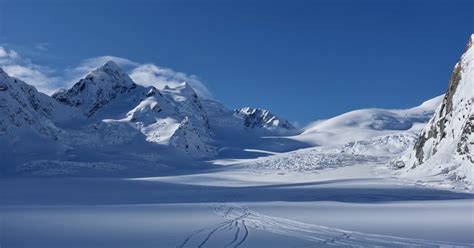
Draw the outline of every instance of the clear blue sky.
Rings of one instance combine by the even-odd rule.
[[[140,1],[0,0],[0,42],[25,54],[37,63],[57,68],[65,68],[87,58],[103,55],[113,55],[141,62],[149,62],[199,76],[209,87],[216,98],[231,108],[243,106],[263,107],[301,124],[360,108],[372,107],[403,108],[412,106],[444,92],[452,69],[462,52],[469,36],[474,30],[474,1],[467,0],[423,1],[380,0],[364,1],[347,0],[325,1],[176,0],[172,1],[148,0]],[[45,48],[40,54],[32,48],[39,45]]]

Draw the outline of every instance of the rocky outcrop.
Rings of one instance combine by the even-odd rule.
[[[472,35],[469,41],[466,49],[460,60],[455,66],[449,81],[448,89],[441,104],[428,124],[422,131],[411,152],[404,160],[404,166],[409,170],[421,170],[427,172],[446,174],[452,179],[463,180],[472,182],[474,178],[472,171],[474,164],[474,111],[473,107],[474,95],[474,49],[472,49],[472,43],[474,39],[474,35]]]
[[[236,109],[233,115],[243,120],[243,126],[250,129],[261,128],[270,130],[274,131],[287,132],[295,131],[296,129],[290,122],[274,114],[267,110],[259,108],[254,108],[246,107],[244,108]]]

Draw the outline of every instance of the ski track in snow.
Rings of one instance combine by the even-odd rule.
[[[277,217],[268,216],[250,210],[246,207],[233,204],[219,204],[212,207],[214,212],[227,220],[217,224],[196,231],[187,236],[177,248],[192,247],[205,247],[212,238],[217,235],[226,235],[230,237],[230,241],[224,242],[221,247],[237,248],[244,245],[250,234],[250,228],[300,239],[314,243],[307,246],[310,247],[326,247],[330,246],[341,247],[473,247],[474,244],[466,244],[405,238],[399,237],[356,232],[310,224]]]

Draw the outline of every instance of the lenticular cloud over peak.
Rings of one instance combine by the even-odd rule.
[[[200,97],[209,99],[213,97],[210,91],[200,79],[195,75],[191,75],[181,72],[177,72],[170,68],[161,67],[150,63],[146,64],[143,64],[135,68],[131,71],[130,76],[136,83],[149,86],[154,86],[159,89],[163,89],[167,86],[172,88],[180,86],[184,81],[191,86],[196,92]]]

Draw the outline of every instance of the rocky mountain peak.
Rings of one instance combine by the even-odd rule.
[[[64,91],[59,91],[53,94],[52,97],[63,104],[82,108],[84,115],[89,116],[93,115],[98,109],[107,104],[121,94],[129,92],[137,87],[137,86],[129,76],[113,61],[108,61],[108,62],[88,74],[69,89]]]
[[[288,121],[276,115],[265,109],[257,108],[244,107],[239,109],[234,110],[234,116],[244,119],[244,127],[249,128],[264,128],[272,130],[295,130],[295,127]]]
[[[108,61],[101,67],[100,68],[104,69],[108,69],[117,71],[121,71],[121,69],[114,61],[110,60]]]

